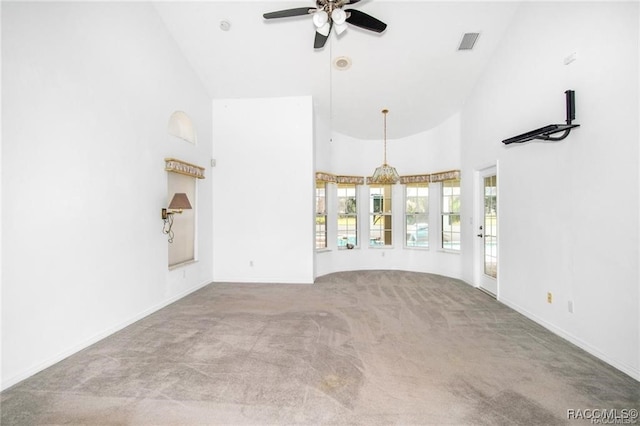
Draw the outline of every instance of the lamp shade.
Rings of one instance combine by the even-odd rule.
[[[171,209],[192,209],[192,207],[190,203],[186,194],[187,193],[175,193],[170,203],[168,208]]]
[[[381,166],[376,169],[373,175],[370,179],[370,183],[383,184],[394,184],[398,182],[400,178],[399,175],[394,167],[392,167],[385,163]]]

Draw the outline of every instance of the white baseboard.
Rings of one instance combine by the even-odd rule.
[[[215,277],[214,283],[243,284],[280,284],[303,285],[314,284],[314,280],[309,281],[309,279],[307,278],[299,280],[279,279],[269,279],[255,278],[223,276]]]
[[[606,363],[621,371],[636,380],[640,381],[640,369],[634,367],[618,361],[610,357],[577,337],[566,331],[546,321],[514,303],[500,297],[499,302],[504,304],[514,310],[544,327],[559,336],[582,349]]]
[[[3,391],[16,384],[49,367],[88,347],[157,311],[173,303],[194,292],[211,283],[211,281],[206,281],[182,292],[133,316],[127,320],[105,330],[62,352],[8,379],[3,378],[1,391]]]

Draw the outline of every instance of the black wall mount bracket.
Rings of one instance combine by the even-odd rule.
[[[559,141],[565,139],[569,134],[572,129],[581,126],[578,124],[572,124],[572,122],[575,118],[575,91],[571,90],[565,90],[566,104],[566,124],[551,124],[501,141],[506,145],[513,143],[521,143],[530,141],[536,139],[548,141]],[[561,132],[564,132],[558,136],[551,136]]]

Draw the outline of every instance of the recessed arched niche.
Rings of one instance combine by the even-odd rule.
[[[170,117],[168,125],[168,133],[196,145],[197,138],[196,131],[192,121],[186,113],[182,111],[175,111]]]
[[[171,235],[168,246],[168,264],[170,270],[196,261],[197,227],[197,213],[198,208],[197,189],[197,180],[205,178],[203,167],[173,158],[165,158],[165,168],[167,172],[167,207],[177,214],[171,219],[171,232],[164,232]],[[184,210],[180,207],[170,207],[176,194],[184,194],[188,203]]]

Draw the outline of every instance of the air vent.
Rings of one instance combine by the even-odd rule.
[[[479,35],[479,33],[465,33],[459,46],[458,50],[470,50],[473,48],[476,41]]]

